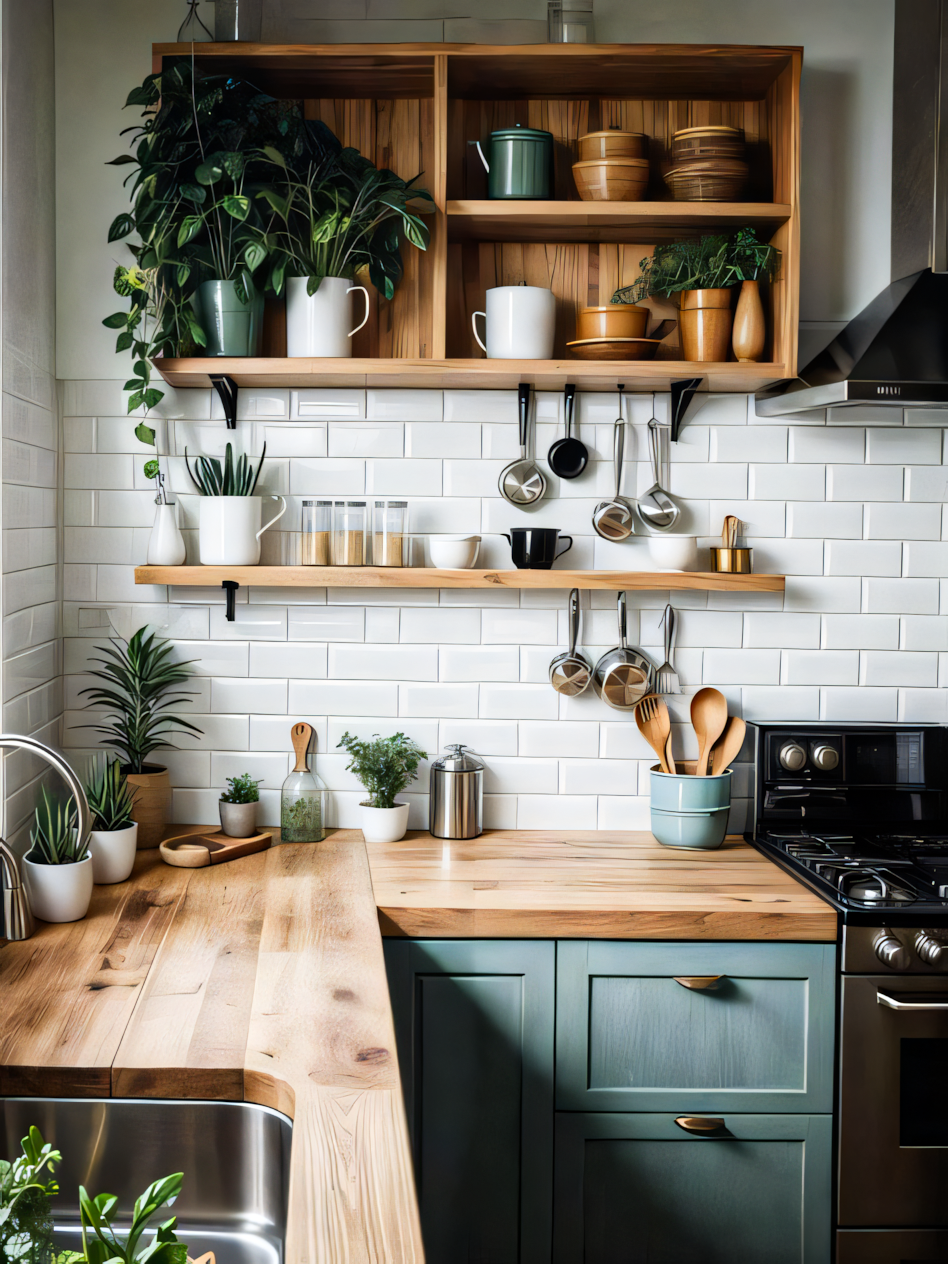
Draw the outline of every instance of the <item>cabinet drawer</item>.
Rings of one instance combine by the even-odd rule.
[[[557,947],[557,1107],[570,1110],[661,1111],[831,1112],[832,1066],[835,1025],[835,945],[721,943],[667,944],[602,941],[559,941]],[[675,978],[697,980],[720,975],[720,983],[711,989],[691,989]]]
[[[803,1115],[723,1115],[727,1133],[718,1138],[692,1136],[676,1126],[673,1115],[558,1114],[556,1124],[553,1264],[714,1264],[829,1264],[831,1239],[831,1117]]]

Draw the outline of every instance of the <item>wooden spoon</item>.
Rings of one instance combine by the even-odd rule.
[[[639,730],[649,743],[658,756],[661,768],[666,773],[675,773],[674,761],[669,765],[666,749],[670,731],[670,719],[664,699],[651,693],[639,701],[635,708],[635,716]]]
[[[728,719],[728,706],[726,698],[716,689],[708,687],[700,690],[694,695],[691,704],[691,719],[699,742],[699,752],[696,769],[696,775],[701,776],[708,775],[708,759],[711,749],[721,736]]]
[[[726,771],[739,752],[744,742],[746,727],[744,720],[736,717],[729,717],[721,737],[711,750],[711,769],[712,775],[719,775]]]

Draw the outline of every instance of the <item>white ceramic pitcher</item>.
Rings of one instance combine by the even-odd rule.
[[[555,319],[555,296],[550,289],[522,285],[495,287],[486,291],[486,312],[474,312],[472,318],[472,326],[476,341],[489,358],[522,359],[551,359],[553,354]],[[486,345],[478,335],[477,316],[484,316],[486,327]]]
[[[352,357],[352,336],[366,324],[370,311],[369,293],[364,286],[354,285],[346,278],[324,277],[314,295],[307,295],[308,277],[293,277],[286,280],[287,357]],[[352,296],[354,292],[362,292],[365,302],[363,321],[353,327]]]
[[[287,505],[284,496],[201,496],[200,501],[199,530],[200,561],[202,565],[254,565],[259,563],[261,551],[260,537],[285,513]],[[269,521],[262,526],[262,503],[265,498],[282,501],[281,510]]]

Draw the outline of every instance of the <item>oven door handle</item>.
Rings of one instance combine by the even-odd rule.
[[[906,1000],[901,1000],[877,988],[877,1000],[879,1004],[898,1011],[948,1011],[948,996],[939,996],[934,993],[932,1001]]]

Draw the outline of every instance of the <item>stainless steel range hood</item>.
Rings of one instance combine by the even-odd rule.
[[[794,378],[762,389],[756,395],[756,414],[766,417],[866,406],[948,408],[948,0],[896,0],[894,55],[892,215],[892,282],[841,333]]]

